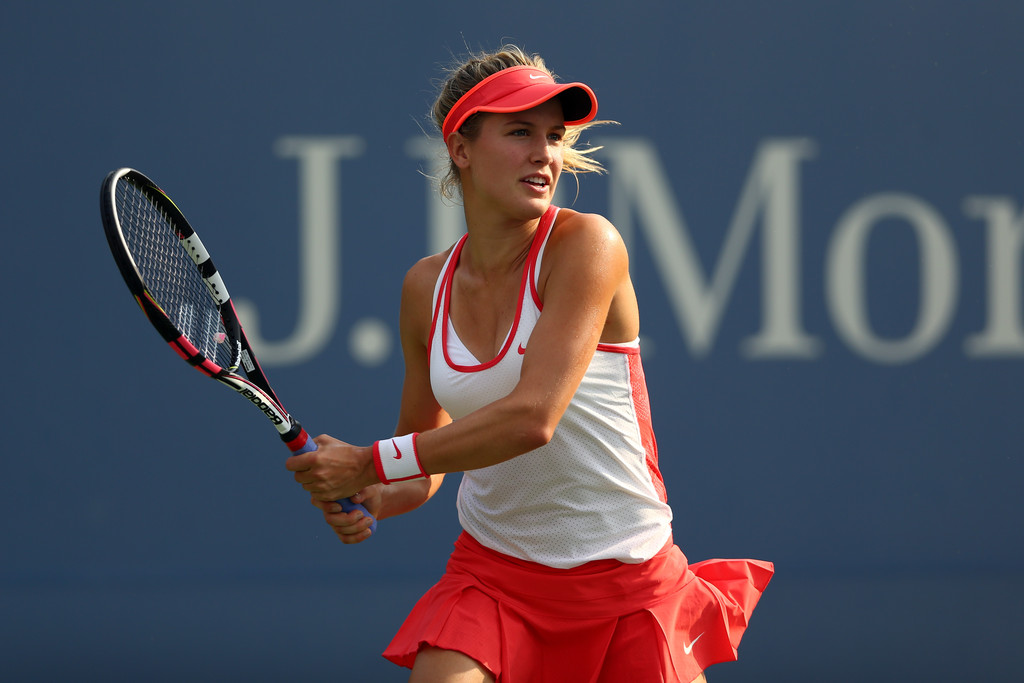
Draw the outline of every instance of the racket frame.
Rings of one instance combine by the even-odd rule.
[[[141,172],[130,168],[122,168],[108,174],[101,189],[101,213],[107,240],[121,275],[139,307],[166,343],[185,361],[201,373],[229,387],[257,407],[275,427],[281,438],[294,454],[316,449],[315,445],[299,422],[284,409],[269,383],[252,350],[226,288],[207,250],[182,212],[162,189]],[[149,290],[132,255],[115,209],[117,185],[122,180],[138,186],[168,218],[185,252],[191,257],[218,307],[227,337],[224,342],[233,344],[234,367],[224,368],[201,352],[176,326]],[[246,376],[236,372],[240,364]]]
[[[108,174],[101,188],[101,214],[108,243],[123,278],[138,305],[164,340],[176,354],[201,373],[229,387],[260,409],[275,427],[281,438],[293,454],[317,451],[318,447],[298,421],[288,414],[272,389],[250,346],[226,288],[204,245],[183,214],[165,192],[143,173],[130,168],[122,168]],[[225,333],[223,342],[232,344],[231,367],[224,368],[201,352],[173,322],[150,291],[131,253],[115,208],[117,185],[122,179],[143,189],[149,199],[162,211],[174,227],[179,243],[193,261],[218,309]],[[370,531],[376,534],[377,522],[362,505],[345,498],[337,501],[345,512],[359,511],[371,520]],[[240,364],[246,376],[236,373]]]

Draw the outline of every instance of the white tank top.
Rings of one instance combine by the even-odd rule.
[[[458,515],[463,528],[483,545],[511,556],[557,568],[571,568],[593,560],[612,559],[635,564],[653,557],[670,538],[672,515],[657,462],[657,453],[638,341],[626,344],[600,344],[577,391],[548,444],[500,464],[464,473],[458,496]],[[496,357],[481,363],[461,342],[448,315],[453,277],[466,236],[455,245],[435,285],[429,356],[431,387],[440,405],[456,420],[510,393],[519,381],[523,355],[543,307],[536,289],[542,254],[559,209],[551,207],[542,219],[524,267],[516,316],[502,349]]]

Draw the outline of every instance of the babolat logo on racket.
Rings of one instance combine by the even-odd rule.
[[[279,425],[283,423],[283,419],[275,408],[262,399],[258,394],[247,388],[238,390],[241,395],[249,400],[266,414],[275,425]]]

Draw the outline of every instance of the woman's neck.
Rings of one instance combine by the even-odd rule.
[[[467,230],[469,235],[459,262],[478,274],[485,276],[489,274],[500,275],[509,271],[518,271],[527,257],[542,216],[523,219],[471,210],[467,207],[466,214]]]

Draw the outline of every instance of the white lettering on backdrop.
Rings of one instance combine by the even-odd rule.
[[[801,308],[803,252],[801,248],[801,165],[816,156],[816,144],[808,138],[765,139],[755,152],[720,251],[710,270],[705,270],[654,144],[648,139],[608,138],[599,140],[608,171],[608,215],[632,250],[636,234],[644,237],[685,346],[693,357],[705,357],[716,344],[719,325],[756,229],[761,228],[761,325],[756,334],[740,342],[740,354],[751,360],[792,359],[812,360],[820,356],[824,341],[805,330]],[[923,357],[947,335],[959,299],[960,265],[957,245],[942,215],[922,198],[907,193],[889,192],[866,196],[852,203],[836,223],[824,256],[824,300],[839,338],[858,356],[879,364],[905,364]],[[268,365],[292,365],[311,359],[328,344],[340,319],[341,282],[340,164],[363,154],[365,142],[357,136],[317,137],[287,136],[275,143],[278,156],[298,159],[300,205],[300,277],[298,318],[295,330],[284,340],[270,341],[260,335],[259,310],[251,300],[236,303],[261,360]],[[1024,327],[1021,320],[1021,255],[1024,248],[1024,213],[1011,197],[970,195],[964,199],[964,213],[986,224],[986,313],[984,329],[966,339],[963,350],[969,358],[1024,357]],[[917,245],[920,282],[917,316],[910,331],[900,339],[884,338],[872,329],[867,303],[867,243],[883,221],[895,221],[910,227]],[[429,186],[424,196],[425,253],[439,252],[455,241],[465,229],[460,208],[443,203]],[[408,157],[433,163],[439,150],[426,139],[414,139],[405,146]],[[382,329],[377,321],[356,321],[354,329],[373,329],[378,340]],[[355,353],[356,359],[368,363],[384,362],[380,354]]]

